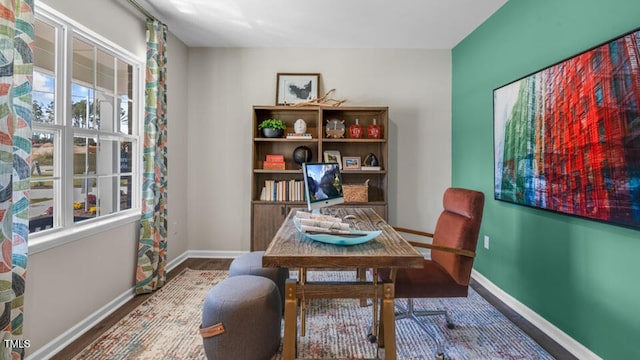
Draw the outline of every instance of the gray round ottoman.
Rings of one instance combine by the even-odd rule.
[[[242,255],[234,259],[230,265],[228,276],[230,277],[238,275],[254,275],[268,278],[275,282],[280,293],[282,304],[284,304],[285,286],[286,281],[289,277],[289,268],[271,268],[262,266],[262,258],[265,252],[263,251],[254,251]]]
[[[260,276],[244,275],[229,277],[217,284],[209,291],[203,306],[201,332],[203,339],[203,343],[207,359],[213,360],[234,359],[268,360],[278,351],[280,343],[282,303],[275,283],[269,279]]]

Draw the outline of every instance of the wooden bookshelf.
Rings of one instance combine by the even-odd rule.
[[[306,207],[306,201],[278,200],[260,200],[266,180],[287,181],[293,179],[302,180],[302,167],[293,160],[293,152],[299,146],[305,146],[311,150],[312,157],[311,162],[322,162],[324,150],[340,151],[341,157],[359,157],[362,162],[369,153],[376,154],[381,170],[355,170],[345,169],[341,171],[344,184],[362,184],[369,179],[368,201],[346,203],[339,206],[360,207],[371,207],[386,220],[388,203],[387,194],[388,128],[388,107],[327,107],[253,106],[252,168],[251,173],[251,236],[251,250],[265,250],[284,219],[291,209]],[[283,120],[287,127],[282,138],[263,138],[257,125],[267,118],[277,118]],[[344,121],[345,133],[343,138],[331,138],[326,136],[325,127],[328,121],[333,119]],[[287,139],[285,134],[294,132],[294,122],[302,118],[307,124],[307,132],[313,136],[309,139]],[[263,168],[266,155],[283,155],[285,166],[285,170],[268,170]],[[380,139],[367,138],[367,126],[373,123],[373,118],[382,129]],[[364,131],[362,138],[349,138],[349,127],[355,124],[357,118]]]

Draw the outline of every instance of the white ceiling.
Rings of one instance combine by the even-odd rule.
[[[172,33],[190,47],[261,47],[314,48],[404,48],[427,49],[451,49],[502,6],[508,0],[326,0],[322,1],[300,0],[135,0],[138,4],[167,25]]]

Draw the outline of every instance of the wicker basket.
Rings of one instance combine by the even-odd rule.
[[[369,180],[367,180],[362,184],[353,184],[351,185],[343,184],[343,188],[344,198],[345,202],[349,203],[350,202],[368,202],[368,184]]]

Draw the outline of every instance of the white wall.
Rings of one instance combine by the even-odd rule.
[[[193,250],[233,251],[250,249],[251,111],[252,105],[274,105],[276,74],[280,72],[306,72],[321,73],[321,93],[335,87],[335,98],[348,98],[346,105],[377,105],[390,107],[389,219],[391,223],[432,231],[435,220],[441,209],[441,197],[444,189],[450,185],[451,169],[451,52],[447,50],[288,49],[190,48],[188,67],[189,98],[188,159],[189,248]]]
[[[31,340],[31,346],[27,351],[27,355],[34,353],[95,312],[134,286],[139,223],[136,222],[55,248],[29,255],[25,299],[24,338]],[[168,124],[169,190],[169,238],[167,257],[169,262],[187,250],[187,208],[186,183],[187,133],[186,129],[187,113],[186,59],[188,50],[175,36],[169,36],[167,49],[170,60],[168,64]],[[145,20],[124,0],[111,1],[95,0],[81,1],[69,0],[40,0],[46,4],[134,54],[144,63],[145,55]]]
[[[169,262],[189,250],[187,224],[188,209],[187,184],[188,162],[184,159],[188,158],[188,147],[187,126],[189,111],[187,100],[189,92],[187,80],[187,64],[188,48],[177,38],[171,34],[168,38],[167,51],[168,62],[167,67],[167,110],[168,186],[168,239],[167,258]]]
[[[135,279],[135,256],[138,228],[132,224],[118,229],[82,239],[47,251],[30,255],[28,259],[25,305],[24,338],[31,340],[31,347],[27,349],[27,354],[37,350],[83,320],[91,314],[132,287]]]

